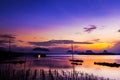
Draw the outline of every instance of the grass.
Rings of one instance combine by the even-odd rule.
[[[92,75],[94,74],[89,74],[82,72],[77,72],[77,71],[73,73],[72,71],[65,71],[61,70],[63,71],[54,70],[50,70],[46,71],[42,69],[38,70],[37,69],[33,70],[30,69],[24,70],[25,69],[17,70],[9,68],[5,69],[0,69],[0,80],[112,80],[108,78],[105,78]]]

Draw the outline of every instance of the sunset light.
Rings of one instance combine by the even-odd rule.
[[[120,0],[0,0],[0,80],[58,80],[120,80],[120,75],[119,77],[120,71]]]

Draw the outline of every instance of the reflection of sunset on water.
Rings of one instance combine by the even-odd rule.
[[[101,56],[95,55],[97,56],[93,55],[95,56],[91,55],[74,55],[74,59],[78,60],[82,60],[85,61],[81,64],[83,65],[74,65],[75,71],[80,72],[82,72],[95,75],[98,76],[107,78],[119,80],[120,79],[119,75],[120,73],[119,69],[120,69],[120,66],[119,68],[113,67],[98,65],[94,65],[94,62],[107,62],[111,63],[115,62],[120,63],[120,59],[119,61],[120,56],[115,56],[105,55],[107,56],[99,55]],[[26,59],[27,63],[23,64],[12,65],[13,68],[22,69],[31,69],[33,71],[37,69],[37,70],[44,69],[46,71],[50,70],[49,69],[53,70],[57,70],[61,72],[61,70],[66,71],[73,71],[73,66],[69,60],[71,60],[71,55],[66,56],[62,55],[61,56],[55,55],[53,56],[52,56],[44,58],[41,58],[37,59],[39,58],[30,57],[26,57]],[[21,59],[20,57],[19,59]]]
[[[115,78],[118,80],[120,79],[119,74],[120,74],[119,70],[120,68],[113,67],[103,66],[98,65],[94,65],[94,62],[107,62],[112,63],[116,62],[116,59],[117,61],[120,57],[119,55],[119,57],[117,56],[96,56],[98,55],[94,56],[89,56],[91,55],[86,56],[82,55],[84,56],[81,55],[79,56],[75,56],[75,59],[80,59],[84,60],[83,64],[82,65],[78,65],[78,67],[76,64],[75,69],[77,71],[81,71],[92,74],[107,77],[105,78],[110,77],[114,79]],[[120,61],[119,62],[120,64]]]

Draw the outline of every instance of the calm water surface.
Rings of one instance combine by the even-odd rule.
[[[27,69],[25,68],[29,69],[28,68],[35,70],[33,69],[45,69],[43,70],[54,69],[68,71],[73,71],[71,70],[75,69],[75,71],[79,71],[91,74],[102,77],[113,79],[120,80],[120,67],[116,68],[118,67],[110,67],[106,66],[94,65],[94,62],[109,62],[111,63],[115,62],[120,64],[120,56],[117,55],[113,56],[115,55],[110,56],[112,55],[109,56],[109,55],[102,56],[101,54],[100,56],[96,55],[75,55],[74,57],[75,59],[79,59],[84,61],[82,65],[74,65],[76,66],[71,65],[71,62],[69,60],[71,59],[71,55],[48,55],[48,57],[44,58],[27,57],[22,57],[15,59],[18,60],[26,60],[27,62],[27,63],[20,65],[21,64],[17,65],[19,64],[15,65],[11,65],[15,68],[20,69],[22,68]]]

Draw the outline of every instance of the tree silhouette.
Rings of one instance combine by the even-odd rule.
[[[34,51],[38,51],[49,52],[50,50],[46,48],[43,48],[37,47],[32,50]]]
[[[33,49],[33,51],[37,51],[42,52],[37,54],[38,59],[40,57],[38,56],[45,57],[46,57],[46,53],[45,55],[43,52],[49,52],[49,49],[45,48],[44,48],[37,47]]]

